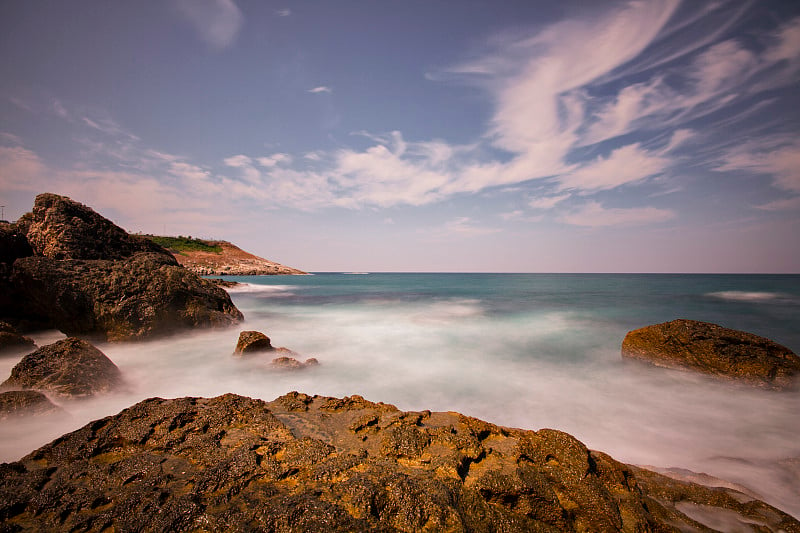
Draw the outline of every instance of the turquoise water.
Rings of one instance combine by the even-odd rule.
[[[800,517],[800,425],[800,391],[782,392],[767,391],[691,373],[657,368],[620,359],[620,345],[627,330],[678,318],[703,320],[764,335],[800,353],[800,275],[690,275],[408,274],[318,274],[311,276],[229,277],[245,283],[229,292],[247,321],[235,329],[196,332],[140,344],[98,346],[120,367],[129,385],[126,392],[96,400],[63,405],[70,417],[4,429],[0,439],[0,460],[15,459],[60,435],[147,397],[210,396],[231,392],[269,400],[290,391],[337,396],[357,394],[409,410],[457,411],[502,425],[532,429],[548,427],[569,432],[590,446],[625,462],[662,468],[685,468],[743,485],[775,505]],[[320,361],[320,366],[300,372],[276,372],[268,367],[269,358],[236,359],[231,356],[239,331],[252,328],[268,334],[274,346],[285,346]],[[16,361],[2,358],[0,371],[7,374]]]

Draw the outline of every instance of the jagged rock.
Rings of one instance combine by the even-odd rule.
[[[357,396],[339,399],[292,393],[268,403],[230,394],[214,398],[149,399],[62,437],[14,463],[0,465],[0,517],[6,530],[276,531],[686,531],[703,530],[702,517],[687,505],[703,505],[703,511],[721,511],[743,528],[756,523],[764,531],[800,532],[800,523],[779,510],[728,489],[712,489],[674,481],[618,462],[603,453],[591,451],[571,436],[554,430],[527,431],[500,427],[455,413],[402,412],[389,405],[372,403]]]
[[[242,331],[239,336],[234,352],[234,355],[241,356],[258,352],[273,351],[276,349],[271,344],[270,338],[258,331]]]
[[[23,229],[28,242],[36,255],[58,260],[69,259],[123,259],[142,252],[172,256],[166,250],[144,237],[129,234],[124,230],[88,207],[63,196],[45,192],[36,197],[32,211],[24,215],[16,224]]]
[[[27,350],[32,350],[36,348],[34,341],[30,338],[22,335],[12,326],[5,322],[0,322],[0,354],[8,352],[21,352]]]
[[[130,235],[89,208],[67,198],[51,194],[42,194],[37,197],[33,211],[23,216],[17,223],[19,230],[27,235],[35,255],[18,257],[4,273],[0,271],[0,316],[20,322],[59,329],[68,335],[93,336],[114,341],[136,339],[170,333],[180,328],[226,326],[242,320],[242,315],[224,290],[181,267],[169,252],[144,237]]]
[[[622,343],[622,357],[644,360],[658,366],[691,369],[709,374],[734,378],[760,386],[779,389],[793,386],[800,371],[800,358],[786,347],[760,336],[710,323],[691,320],[679,319],[673,321],[649,326],[629,332]]]
[[[1,389],[35,389],[48,391],[59,396],[70,397],[85,397],[108,392],[118,387],[122,382],[121,374],[117,366],[98,349],[86,341],[74,337],[70,337],[43,347],[26,356],[12,369],[10,377],[0,385]]]
[[[0,393],[0,421],[26,416],[32,416],[44,414],[51,414],[62,411],[60,408],[55,405],[41,392],[30,390],[24,390],[22,391],[9,391]]]

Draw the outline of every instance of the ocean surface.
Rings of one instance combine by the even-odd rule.
[[[247,319],[239,328],[189,333],[147,343],[97,345],[122,369],[128,384],[124,392],[94,400],[61,403],[68,414],[0,427],[0,461],[15,460],[60,435],[147,397],[211,396],[229,392],[270,400],[292,390],[329,396],[359,395],[410,410],[456,411],[502,425],[530,429],[553,428],[569,432],[590,446],[627,463],[702,472],[744,486],[772,504],[800,518],[800,391],[782,392],[768,391],[688,372],[663,369],[620,359],[620,344],[628,330],[681,317],[703,320],[769,337],[800,354],[800,275],[590,275],[564,274],[321,274],[309,276],[229,277],[244,284],[229,292]],[[240,330],[262,330],[278,345],[318,359],[321,365],[298,372],[278,372],[267,367],[268,358],[237,359],[231,356]],[[56,332],[45,332],[35,337],[40,346],[63,336]],[[2,358],[0,372],[6,377],[19,358]]]

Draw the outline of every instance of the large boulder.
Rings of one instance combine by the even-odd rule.
[[[36,255],[58,260],[69,259],[123,259],[142,252],[155,253],[172,257],[166,250],[144,237],[129,234],[124,230],[90,208],[66,197],[50,193],[43,193],[36,197],[32,211],[24,215],[16,224],[24,230],[28,242]]]
[[[111,391],[122,385],[122,377],[118,367],[99,350],[85,340],[70,337],[43,347],[27,355],[12,369],[10,377],[0,385],[1,389],[29,389],[44,390],[61,397],[86,397]]]
[[[788,348],[763,337],[747,332],[726,328],[715,324],[691,320],[679,319],[664,323],[652,325],[629,332],[624,338],[621,349],[623,357],[646,361],[658,366],[690,369],[709,374],[734,378],[761,386],[778,389],[793,386],[800,371],[800,358]]]
[[[23,216],[15,226],[30,242],[34,255],[15,254],[13,263],[0,270],[0,317],[40,327],[54,327],[69,335],[78,335],[116,341],[138,339],[169,333],[183,328],[226,326],[241,321],[242,315],[224,290],[181,267],[170,253],[147,238],[131,235],[82,204],[54,194],[38,195],[32,212]]]
[[[755,523],[764,531],[800,532],[800,523],[779,510],[732,490],[678,482],[619,463],[603,453],[591,451],[570,435],[554,430],[527,431],[500,427],[455,413],[402,412],[390,405],[372,403],[357,396],[339,399],[292,393],[269,403],[230,394],[214,398],[149,399],[62,437],[14,463],[0,465],[0,518],[7,530],[164,531],[526,531],[700,531],[715,512],[743,530]]]
[[[55,327],[68,335],[94,336],[111,341],[138,339],[169,333],[184,328],[227,326],[242,320],[242,315],[224,290],[175,264],[172,258],[157,254],[142,253],[123,260],[113,261],[96,260],[92,261],[71,260],[53,261],[38,256],[16,260],[11,282],[17,291],[25,293],[26,298],[20,302],[19,307],[26,316],[46,317]]]
[[[0,421],[13,420],[26,416],[32,416],[48,414],[62,413],[63,411],[55,405],[41,392],[32,390],[22,390],[20,391],[9,391],[0,393]]]

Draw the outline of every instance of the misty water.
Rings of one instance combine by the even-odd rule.
[[[0,461],[15,460],[64,433],[148,397],[213,396],[229,392],[270,400],[292,390],[330,396],[359,395],[407,410],[456,411],[502,425],[529,429],[554,428],[571,433],[589,446],[628,463],[703,472],[743,486],[780,508],[800,518],[800,391],[773,392],[687,372],[657,368],[620,359],[620,343],[628,330],[677,318],[703,320],[763,335],[800,352],[800,276],[662,275],[319,274],[311,276],[229,278],[246,283],[230,292],[247,319],[240,327],[184,334],[146,343],[97,345],[122,369],[128,385],[124,392],[84,401],[58,402],[68,414],[0,425]],[[321,365],[296,372],[276,371],[268,368],[269,357],[232,358],[239,330],[262,330],[274,343],[319,360]],[[6,377],[19,358],[0,358],[0,372]],[[56,331],[36,335],[39,346],[61,337]]]

